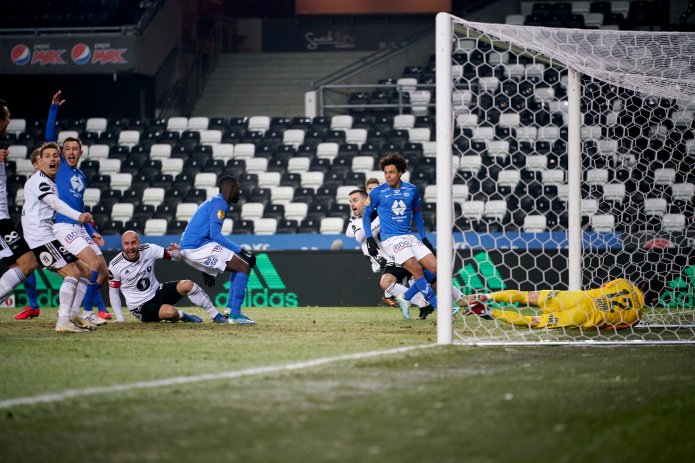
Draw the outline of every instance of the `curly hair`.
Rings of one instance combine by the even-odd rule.
[[[383,171],[385,167],[389,165],[393,165],[396,167],[397,171],[402,173],[406,172],[407,165],[407,161],[401,154],[393,152],[394,153],[388,153],[383,156],[379,162],[379,168]]]

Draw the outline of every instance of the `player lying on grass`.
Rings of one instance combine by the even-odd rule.
[[[128,309],[137,318],[143,322],[157,322],[163,320],[174,322],[178,321],[200,323],[201,319],[194,315],[187,314],[177,309],[175,305],[184,295],[195,305],[204,308],[216,323],[232,323],[216,310],[207,294],[196,284],[189,280],[182,280],[159,283],[154,273],[155,261],[159,259],[180,260],[180,254],[178,245],[173,244],[167,249],[154,244],[142,244],[139,235],[134,231],[126,231],[122,236],[122,252],[110,261],[109,268],[109,294],[112,307],[119,322],[124,320],[121,310],[120,292],[124,295]]]
[[[549,290],[533,291],[507,290],[484,294],[475,294],[464,297],[470,304],[468,314],[476,314],[486,319],[494,318],[514,325],[535,328],[578,328],[623,329],[636,325],[640,321],[645,304],[650,305],[658,302],[658,291],[650,288],[649,282],[641,281],[638,285],[621,278],[606,283],[599,288],[582,291],[561,291]],[[517,303],[540,308],[543,314],[530,316],[522,315],[515,311],[494,309],[484,306],[485,301],[492,301],[503,304]]]
[[[373,273],[381,273],[380,286],[388,295],[401,296],[409,289],[402,284],[411,278],[411,274],[399,265],[385,257],[379,241],[375,238],[380,249],[375,258],[368,253],[364,230],[362,229],[363,223],[363,214],[366,200],[369,196],[365,190],[357,189],[349,193],[348,200],[352,213],[346,232],[346,236],[355,239],[361,246],[363,254],[369,258]],[[409,303],[401,298],[396,298],[405,319],[410,320]],[[413,303],[417,304],[422,310],[430,305],[419,292],[413,299]],[[372,221],[372,235],[376,237],[379,232],[379,216]],[[430,314],[434,309],[425,311]]]

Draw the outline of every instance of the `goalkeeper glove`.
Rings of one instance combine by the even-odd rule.
[[[369,237],[368,239],[367,237],[367,246],[368,252],[372,257],[376,258],[378,254],[379,249],[375,239],[373,237]]]
[[[380,256],[376,258],[376,260],[382,270],[386,267],[387,263],[387,260],[383,257]]]
[[[256,263],[256,257],[252,252],[245,249],[243,249],[237,254],[247,262],[250,268],[254,267]]]
[[[204,272],[200,272],[202,273],[204,282],[206,286],[211,287],[215,286],[215,278],[211,275],[208,274]]]
[[[436,257],[436,252],[433,246],[427,237],[426,237],[422,239],[423,246],[424,244]]]

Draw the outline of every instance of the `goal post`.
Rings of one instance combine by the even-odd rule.
[[[624,330],[601,330],[594,328],[537,329],[473,315],[452,318],[448,309],[437,312],[437,339],[440,344],[611,343],[658,342],[695,343],[695,235],[693,201],[695,193],[695,62],[685,50],[695,50],[695,34],[532,27],[470,22],[441,12],[436,19],[437,218],[438,298],[440,307],[451,307],[451,286],[456,285],[465,294],[507,289],[538,290],[591,289],[613,279],[651,280],[661,293],[658,305],[646,307],[639,324]],[[522,316],[539,315],[539,311],[521,304],[491,304],[495,308]]]

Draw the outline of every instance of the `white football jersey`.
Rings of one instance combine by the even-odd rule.
[[[10,218],[8,205],[7,192],[7,182],[5,166],[5,162],[0,162],[0,219],[5,219]]]
[[[24,188],[24,202],[22,212],[22,225],[25,240],[31,249],[32,249],[55,240],[53,229],[53,221],[55,212],[53,208],[43,200],[50,195],[57,195],[57,188],[55,182],[49,177],[41,171],[36,171],[26,182]]]
[[[368,251],[367,244],[363,230],[363,218],[352,216],[348,224],[346,232],[346,236],[354,238],[360,243],[363,254],[370,258],[372,269],[374,273],[379,273],[381,268],[377,260],[370,255]],[[380,229],[379,226],[379,217],[376,217],[372,222],[372,235],[380,249],[378,256],[385,258],[388,262],[388,257],[381,251],[381,243],[378,238],[377,235]]]
[[[153,298],[160,284],[155,275],[154,269],[155,261],[164,257],[165,248],[154,244],[142,244],[139,249],[139,258],[134,263],[126,259],[122,252],[109,262],[109,286],[120,289],[124,296],[129,310],[133,310]]]

